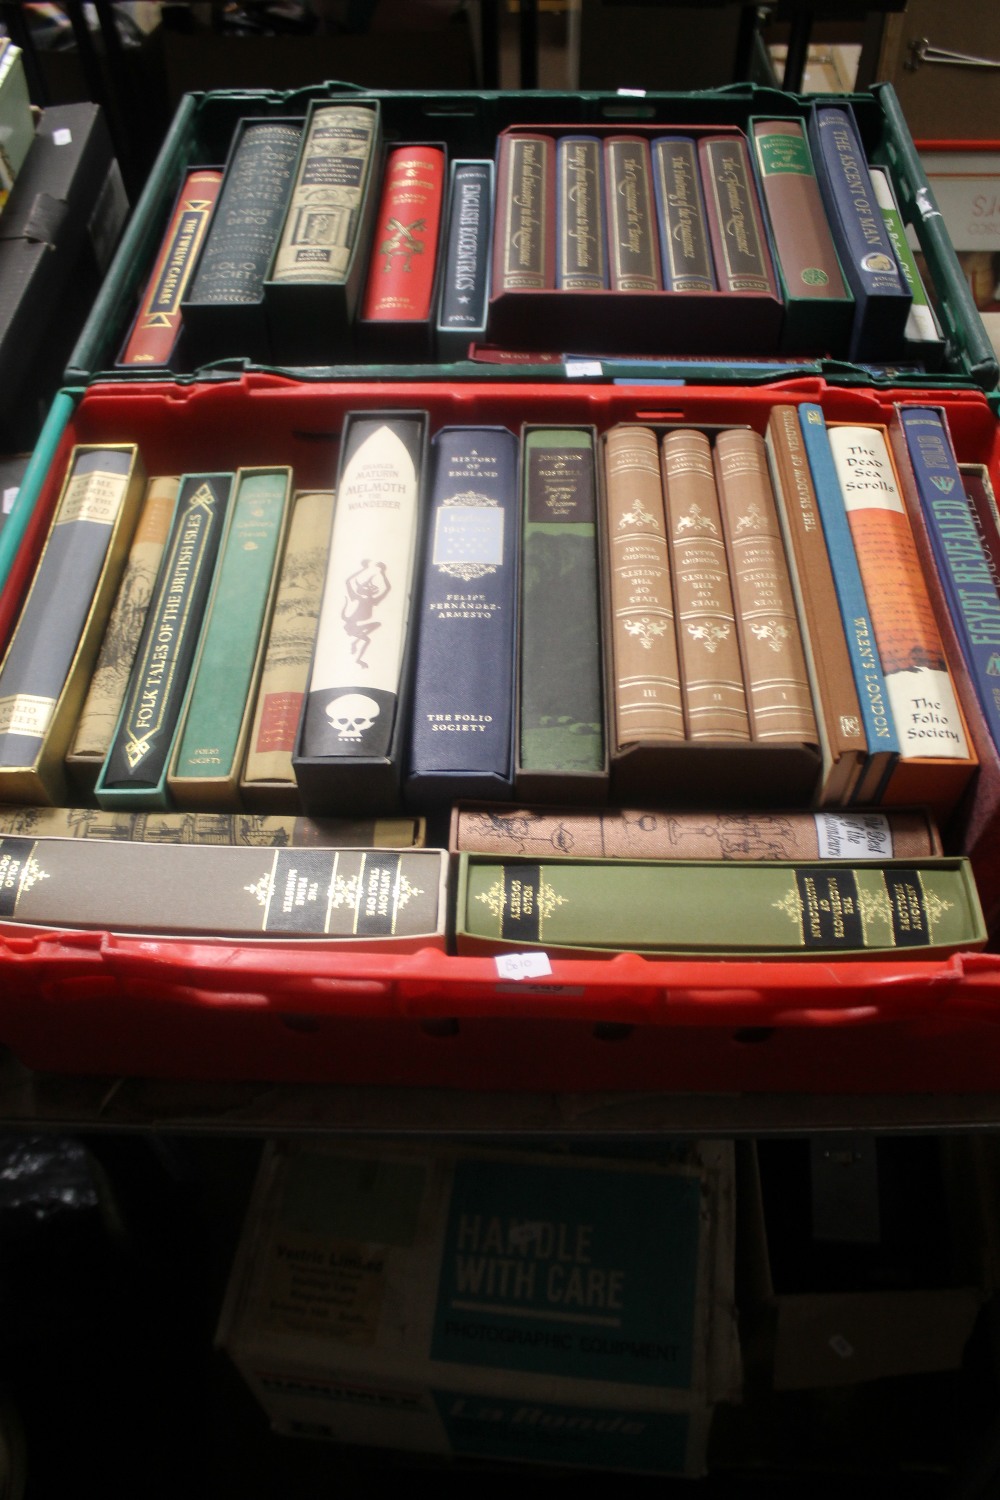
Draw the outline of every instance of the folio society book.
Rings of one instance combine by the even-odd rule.
[[[886,861],[854,865],[843,862],[634,862],[626,860],[502,860],[464,853],[457,861],[456,951],[467,955],[542,948],[552,957],[598,956],[627,951],[662,957],[700,954],[713,956],[890,959],[935,956],[985,946],[986,931],[969,861],[942,857],[921,861]]]
[[[166,777],[176,730],[212,584],[221,537],[224,530],[233,481],[230,473],[195,473],[182,476],[169,535],[116,729],[94,790],[99,805],[108,808],[163,808],[169,806]]]
[[[447,161],[443,146],[416,144],[394,147],[388,152],[375,224],[367,281],[360,311],[359,331],[362,353],[429,358],[432,346],[431,311],[437,285],[439,244]]]
[[[82,839],[32,838],[0,836],[0,927],[43,927],[188,936],[331,940],[364,946],[365,951],[413,951],[425,946],[443,948],[447,856],[444,851],[317,848],[255,848]]]
[[[594,433],[591,428],[525,428],[522,434],[522,516],[516,794],[533,800],[603,800],[607,786],[607,756],[605,735]]]
[[[78,792],[89,801],[116,726],[157,577],[178,494],[179,476],[156,476],[149,480],[116,599],[109,617],[97,661],[71,743],[66,762],[69,779]]]
[[[798,613],[803,626],[803,642],[825,765],[819,795],[821,805],[842,805],[849,802],[867,761],[867,739],[851,667],[846,634],[840,626],[840,613],[831,564],[811,477],[796,406],[784,404],[773,407],[766,434],[780,521]]]
[[[752,133],[765,212],[775,248],[777,269],[783,286],[785,309],[782,333],[783,349],[843,356],[848,348],[854,311],[853,298],[843,276],[817,179],[805,130],[798,120],[757,119],[752,122]]]
[[[430,446],[429,521],[421,559],[417,609],[414,618],[414,671],[405,795],[414,807],[450,801],[459,796],[509,797],[513,781],[514,669],[517,614],[517,566],[519,531],[518,440],[504,427],[447,427],[437,433]]]
[[[659,242],[653,193],[653,177],[649,142],[644,136],[608,136],[604,141],[605,165],[605,182],[609,252],[610,284],[612,290],[634,292],[658,291],[661,287]]]
[[[722,812],[643,808],[560,808],[459,804],[453,810],[449,841],[450,852],[489,854],[499,859],[526,856],[537,860],[557,857],[645,860],[845,860],[850,861],[919,860],[942,853],[940,834],[926,810],[857,810]]]
[[[554,212],[555,146],[552,136],[519,131],[501,134],[498,143],[496,214],[494,225],[492,296],[516,290],[551,288],[555,281],[555,233]]]
[[[929,301],[915,257],[909,243],[889,172],[884,168],[871,167],[870,171],[877,202],[902,275],[911,293],[912,301],[904,332],[905,352],[912,357],[920,360],[929,368],[939,367],[943,357],[944,343],[934,310]]]
[[[777,297],[778,289],[766,238],[746,141],[740,131],[725,135],[699,137],[698,148],[718,288],[731,293],[765,293]]]
[[[654,138],[651,144],[652,171],[660,249],[662,282],[667,291],[711,291],[717,288],[695,139],[679,135]]]
[[[976,766],[928,588],[883,428],[830,423],[829,436],[884,672],[888,699],[900,742],[900,756],[880,800],[898,805],[928,804],[943,821],[968,785]]]
[[[436,350],[439,360],[466,359],[471,343],[485,335],[490,279],[490,252],[492,240],[494,185],[494,162],[471,159],[451,162],[447,232],[436,332]]]
[[[251,813],[177,812],[114,812],[92,807],[47,807],[0,805],[0,833],[33,838],[79,838],[166,844],[235,845],[254,848],[295,846],[404,848],[424,846],[427,828],[422,818],[401,818],[362,820],[344,818],[315,820],[293,815],[260,815]]]
[[[335,494],[331,491],[300,491],[294,495],[276,595],[270,619],[264,660],[258,689],[246,758],[241,777],[241,795],[244,806],[271,811],[296,811],[300,799],[291,762],[310,665],[324,581]]]
[[[565,290],[604,290],[609,279],[604,195],[603,144],[600,137],[568,134],[558,137],[556,144],[556,263],[555,282],[557,288]]]
[[[346,415],[331,537],[314,650],[292,764],[307,813],[336,814],[348,807],[354,812],[384,813],[396,809],[403,772],[403,741],[409,704],[412,598],[421,512],[421,497],[427,418],[423,412],[363,413]]]
[[[242,119],[228,157],[218,197],[187,293],[181,304],[187,358],[198,364],[235,354],[262,361],[271,355],[264,298],[264,284],[288,202],[292,167],[298,151],[302,128],[300,119],[266,120]]]
[[[144,491],[145,479],[137,446],[124,444],[103,446],[79,445],[72,450],[49,532],[0,671],[0,795],[5,801],[66,802],[64,759],[97,657],[109,612],[113,604]]]
[[[150,276],[142,294],[138,311],[118,360],[121,367],[143,366],[169,367],[182,334],[181,304],[187,290],[222,185],[223,171],[215,168],[192,168],[187,171],[176,200]]]
[[[853,115],[848,107],[813,105],[808,128],[817,175],[841,265],[856,302],[848,357],[857,362],[891,360],[900,357],[912,296],[902,276],[884,224]]]
[[[168,772],[167,787],[175,806],[233,810],[239,808],[239,778],[247,745],[288,516],[292,474],[288,467],[240,469],[237,473],[215,577]]]

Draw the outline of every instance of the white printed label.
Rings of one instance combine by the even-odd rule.
[[[498,975],[506,980],[518,980],[541,977],[551,974],[551,966],[547,953],[526,952],[517,954],[505,954],[496,957],[495,962]]]
[[[861,814],[837,813],[814,814],[819,850],[819,857],[823,859],[849,859],[854,861],[890,859],[893,855],[893,844],[889,821],[886,815],[874,812]]]

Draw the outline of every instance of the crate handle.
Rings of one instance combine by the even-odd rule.
[[[909,54],[904,66],[907,70],[914,71],[924,63],[930,64],[989,69],[1000,69],[1000,60],[985,58],[933,45],[927,38],[921,37],[910,42],[908,50]]]

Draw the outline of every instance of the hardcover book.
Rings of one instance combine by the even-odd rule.
[[[665,434],[661,447],[668,532],[677,614],[682,688],[688,737],[692,740],[714,739],[746,742],[750,740],[750,725],[733,598],[714,473],[711,444],[705,433],[694,429],[681,429]]]
[[[943,818],[969,782],[975,765],[933,607],[884,433],[879,427],[831,423],[829,436],[884,672],[888,697],[902,752],[881,800],[909,804],[918,802],[933,807]]]
[[[900,746],[886,688],[879,648],[831,448],[824,413],[818,404],[805,402],[799,406],[799,421],[832,572],[848,654],[867,741],[867,765],[854,790],[855,802],[876,802],[898,759]]]
[[[912,300],[904,332],[907,353],[920,358],[931,367],[941,364],[945,344],[935,314],[929,300],[905,229],[888,170],[871,166],[870,173],[877,201],[903,277],[911,293]]]
[[[395,147],[388,152],[376,219],[366,287],[360,311],[362,346],[375,353],[385,348],[398,356],[409,351],[429,357],[431,346],[431,310],[437,283],[439,242],[447,156],[441,146],[415,144]]]
[[[824,805],[838,805],[848,802],[867,761],[867,740],[852,672],[846,636],[840,625],[840,612],[833,575],[795,405],[784,404],[773,407],[765,438],[771,458],[779,516],[796,604],[803,627],[803,641],[824,758],[824,773],[819,798]]]
[[[232,354],[264,360],[270,353],[264,301],[264,283],[288,202],[292,170],[301,137],[301,121],[243,119],[233,142],[219,194],[181,311],[188,356],[198,364]]]
[[[113,931],[173,935],[268,937],[284,940],[320,938],[364,945],[365,951],[443,947],[447,856],[442,850],[266,848],[0,836],[0,925],[109,930],[108,891],[115,892]]]
[[[422,556],[419,606],[415,616],[414,674],[405,796],[415,807],[450,800],[457,796],[510,796],[513,778],[514,673],[517,599],[516,580],[519,514],[518,443],[512,432],[502,427],[447,427],[437,433],[431,445],[429,525]]]
[[[500,135],[498,145],[497,192],[494,237],[492,285],[493,296],[510,291],[553,287],[555,280],[555,235],[554,212],[555,145],[552,136],[518,131]]]
[[[604,215],[603,144],[599,137],[567,134],[559,137],[556,143],[556,287],[565,290],[604,290],[608,285],[609,275]]]
[[[246,759],[241,779],[241,794],[245,805],[268,810],[295,811],[300,801],[291,761],[308,677],[324,581],[335,495],[331,491],[301,491],[295,494],[256,700]]]
[[[875,191],[851,110],[842,107],[813,105],[808,128],[816,172],[843,271],[856,301],[848,358],[856,362],[893,360],[900,356],[912,297],[902,276],[878,206]]]
[[[926,810],[788,811],[721,812],[642,808],[556,808],[458,804],[453,811],[449,843],[451,853],[483,853],[499,858],[526,856],[537,860],[567,855],[575,858],[679,860],[848,860],[853,863],[894,859],[918,860],[942,853],[939,832]]]
[[[656,138],[651,143],[653,182],[658,227],[663,287],[669,291],[713,291],[717,286],[713,262],[695,140],[690,137],[668,135]]]
[[[527,428],[522,435],[522,534],[518,684],[518,762],[515,785],[518,795],[545,801],[568,796],[592,802],[606,792],[607,762],[604,722],[594,436],[590,428]]]
[[[14,834],[31,838],[46,837],[139,841],[144,843],[234,845],[257,848],[299,846],[404,848],[423,846],[427,834],[423,818],[359,819],[337,818],[314,820],[295,815],[263,815],[246,812],[228,813],[205,812],[109,811],[93,807],[68,807],[0,806],[0,834]]]
[[[685,730],[674,607],[657,435],[651,428],[625,423],[611,427],[603,438],[610,637],[610,681],[612,689],[613,754],[639,741],[684,740]]]
[[[731,429],[717,434],[714,451],[718,493],[729,562],[753,740],[764,743],[788,741],[816,745],[819,741],[799,624],[762,437],[751,429]]]
[[[239,469],[215,572],[215,579],[177,733],[167,781],[172,801],[179,807],[207,807],[218,811],[239,808],[239,777],[245,755],[287,520],[292,474],[288,467]]]
[[[232,473],[195,473],[182,476],[170,532],[116,730],[96,784],[95,795],[100,807],[155,808],[169,806],[165,774],[211,587],[233,481]]]
[[[34,576],[0,669],[0,799],[55,803],[67,801],[64,758],[96,661],[110,609],[117,591],[146,483],[137,446],[123,445],[79,445],[73,448],[54,515]]]
[[[703,136],[698,139],[699,160],[706,202],[708,224],[718,285],[721,290],[733,293],[746,292],[778,294],[776,279],[768,248],[746,143],[740,132],[727,135]]]
[[[494,163],[490,160],[458,160],[451,163],[448,223],[436,334],[438,358],[447,360],[465,358],[471,342],[485,333],[489,287],[489,267],[493,220]]]
[[[169,366],[182,333],[181,303],[187,291],[223,180],[222,169],[191,168],[186,173],[130,332],[117,362],[119,366]]]
[[[341,810],[345,796],[353,810],[384,813],[394,808],[402,776],[401,743],[406,717],[412,593],[419,527],[421,485],[426,422],[424,413],[357,413],[346,416],[332,532],[314,650],[293,764],[306,812],[327,814]]]
[[[465,854],[458,856],[456,945],[459,955],[542,948],[551,956],[592,956],[631,951],[650,956],[712,955],[766,957],[898,959],[902,955],[934,956],[985,946],[986,932],[968,860],[942,857],[923,861],[841,862],[634,862],[627,860],[503,860]]]
[[[611,289],[617,291],[657,291],[661,288],[660,253],[653,193],[653,177],[649,142],[644,136],[607,136],[604,141],[608,244]]]
[[[67,770],[73,785],[90,798],[116,726],[156,580],[177,497],[179,477],[159,476],[149,479],[125,569],[106,628],[98,659],[67,757]]]
[[[805,130],[797,120],[755,120],[751,125],[764,207],[775,249],[777,268],[783,283],[785,306],[782,347],[836,355],[846,353],[853,319],[853,297],[844,280],[817,179]]]

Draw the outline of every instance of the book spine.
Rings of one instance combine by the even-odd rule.
[[[185,709],[177,733],[177,749],[169,774],[170,790],[180,806],[185,795],[198,795],[200,782],[236,781],[244,748],[247,704],[254,701],[262,655],[262,646],[285,523],[292,472],[288,468],[239,470],[197,657],[193,666]]]
[[[528,429],[524,435],[522,460],[523,488],[519,684],[520,719],[519,730],[521,768],[545,772],[601,772],[605,762],[601,654],[594,442],[590,429]]]
[[[804,129],[798,122],[789,120],[755,121],[753,135],[763,198],[779,262],[789,294],[797,298],[842,298],[848,296]]]
[[[997,586],[1000,591],[1000,516],[987,465],[961,462],[959,468],[965,493],[981,544]]]
[[[818,721],[826,742],[824,747],[833,762],[827,777],[827,795],[836,790],[838,801],[849,794],[847,759],[858,771],[868,748],[844,632],[839,626],[839,604],[796,409],[790,405],[774,406],[766,434],[775,480],[775,491],[795,597],[803,630],[803,639],[812,682]],[[836,774],[843,760],[843,774]]]
[[[604,218],[603,144],[597,136],[565,135],[558,138],[556,149],[556,287],[565,290],[607,289],[609,277]]]
[[[32,583],[0,670],[0,769],[33,764],[47,735],[82,636],[118,521],[125,507],[139,456],[135,446],[97,447],[81,445],[73,449],[60,498]]]
[[[841,863],[582,861],[573,859],[507,862],[461,854],[459,858],[459,953],[466,936],[505,945],[544,945],[549,952],[631,951],[664,954],[697,953],[820,957],[841,954],[896,957],[902,952],[940,953],[984,945],[985,928],[967,860],[945,858],[916,863],[890,861],[855,865]]]
[[[915,258],[909,244],[888,171],[882,168],[870,167],[870,172],[875,194],[887,233],[892,243],[900,270],[912,297],[912,301],[904,332],[907,342],[920,344],[941,344],[942,338],[935,314],[929,302]]]
[[[569,851],[579,858],[742,860],[851,860],[919,859],[941,854],[940,835],[929,814],[922,810],[847,811],[732,812],[638,809],[527,808],[500,804],[484,807],[458,806],[454,813],[450,846],[453,853],[485,853],[500,858],[521,856],[539,859]]]
[[[448,855],[439,850],[407,850],[158,845],[131,841],[0,838],[0,870],[7,883],[0,898],[0,920],[72,928],[107,928],[109,891],[115,891],[115,931],[225,935],[279,934],[289,938],[322,937],[372,942],[439,938],[443,868]]]
[[[663,287],[668,291],[712,291],[717,286],[712,256],[704,198],[698,164],[696,143],[692,137],[664,136],[653,140],[651,147],[654,193],[657,215]]]
[[[996,579],[967,498],[946,423],[937,409],[899,404],[897,411],[921,510],[937,566],[937,572],[974,688],[994,745],[1000,745],[1000,625],[1000,600]]]
[[[763,438],[749,429],[731,429],[717,435],[714,454],[720,507],[730,568],[753,740],[765,742],[794,741],[817,744],[818,738],[800,629],[769,475]]]
[[[867,162],[850,114],[840,107],[814,107],[809,122],[809,134],[818,180],[844,274],[857,302],[850,358],[883,359],[894,354],[903,334],[912,298],[905,284],[879,210]]]
[[[207,473],[182,476],[170,533],[116,731],[97,782],[98,802],[104,789],[142,791],[157,787],[164,775],[210,589],[234,476]]]
[[[879,756],[884,774],[900,751],[899,740],[891,710],[875,632],[830,444],[823,411],[817,404],[803,403],[799,409],[799,421],[830,561],[857,695],[865,726],[869,757]]]
[[[420,846],[423,840],[423,819],[408,817],[377,819],[311,819],[295,815],[283,816],[213,812],[112,811],[93,807],[62,807],[0,806],[0,833],[36,838],[78,838],[163,844],[234,845],[259,848],[280,846],[371,847],[399,848]]]
[[[689,739],[750,740],[750,726],[730,578],[717,495],[710,442],[704,433],[691,429],[667,433],[662,442],[662,460],[667,523],[677,612],[682,685]]]
[[[660,258],[653,193],[653,177],[649,143],[644,137],[610,136],[604,141],[604,158],[611,289],[618,291],[656,291],[661,289]]]
[[[904,757],[963,759],[969,756],[964,727],[925,580],[885,439],[879,428],[835,424],[829,428],[829,437],[884,671],[889,701]]]
[[[497,170],[497,207],[494,226],[493,296],[507,291],[552,288],[555,281],[554,193],[555,147],[552,137],[521,132],[500,135]]]
[[[767,246],[746,143],[741,134],[699,137],[698,149],[709,230],[718,285],[721,291],[778,294],[774,272]]]
[[[456,336],[480,331],[484,328],[489,287],[489,248],[492,231],[494,166],[491,161],[456,161],[452,175],[448,227],[438,324],[440,333]]]
[[[145,497],[119,590],[108,621],[98,660],[70,749],[70,758],[79,757],[102,762],[116,726],[152,595],[178,493],[179,477],[159,476],[148,480]]]
[[[375,224],[375,238],[361,315],[365,320],[422,322],[429,318],[436,271],[445,171],[445,153],[441,147],[415,145],[397,147],[389,152]]]
[[[516,574],[518,531],[517,438],[506,428],[453,427],[440,430],[433,440],[430,524],[422,570],[422,591],[416,623],[415,668],[412,700],[409,777],[466,776],[508,786],[512,780],[513,689],[516,622]]]
[[[295,785],[292,757],[307,682],[323,587],[334,502],[333,490],[299,492],[295,497],[270,626],[243,777],[244,786],[263,781]]]
[[[378,130],[378,116],[375,109],[342,101],[316,107],[309,116],[294,172],[292,187],[270,277],[277,282],[321,282],[337,285],[346,282],[373,163]]]
[[[181,331],[181,303],[187,291],[219,194],[223,178],[222,170],[197,168],[188,171],[141,299],[138,313],[117,363],[125,367],[136,365],[165,366],[169,363]]]
[[[423,422],[391,415],[350,419],[337,493],[330,547],[301,734],[301,757],[387,757],[392,743],[410,609],[414,557],[418,523]]]
[[[639,741],[683,740],[685,731],[675,620],[657,437],[651,429],[623,423],[607,431],[604,446],[608,565],[611,627],[611,677],[613,684],[614,739],[618,749]]]
[[[302,132],[294,123],[258,123],[245,125],[225,171],[219,196],[191,282],[189,295],[191,302],[217,304],[256,303],[262,295],[263,284],[288,202],[293,166]]]

